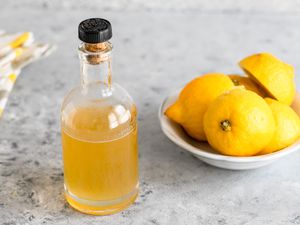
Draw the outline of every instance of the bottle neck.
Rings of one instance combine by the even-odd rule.
[[[111,78],[111,70],[112,72],[111,63],[111,55],[112,47],[111,43],[107,42],[102,42],[104,43],[90,44],[86,43],[82,43],[79,47],[80,68],[81,78],[81,85],[83,89],[87,89],[90,84],[97,83],[101,83],[105,84],[110,89],[112,79]]]

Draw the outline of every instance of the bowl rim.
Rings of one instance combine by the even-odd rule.
[[[185,150],[186,150],[195,155],[208,159],[231,162],[243,162],[247,163],[263,161],[268,161],[277,159],[292,153],[298,150],[300,146],[300,138],[293,144],[287,147],[275,152],[263,155],[251,156],[242,156],[244,157],[222,155],[216,151],[217,154],[210,153],[202,150],[193,146],[181,139],[180,141],[165,128],[166,124],[165,121],[169,120],[170,122],[174,123],[165,116],[163,111],[167,102],[173,97],[179,93],[179,90],[171,92],[167,97],[166,96],[160,105],[158,113],[158,116],[160,123],[161,128],[164,134],[173,142]]]

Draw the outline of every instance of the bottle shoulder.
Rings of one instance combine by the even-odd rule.
[[[61,121],[62,129],[69,134],[83,139],[87,139],[93,141],[98,140],[115,139],[135,129],[137,113],[136,107],[132,99],[125,89],[116,84],[112,85],[109,89],[101,84],[92,85],[85,90],[79,87],[77,87],[71,90],[64,100],[61,111]]]
[[[67,94],[64,98],[62,105],[62,110],[66,105],[71,104],[81,105],[92,104],[99,104],[97,105],[105,104],[105,105],[109,104],[113,105],[114,104],[124,103],[129,104],[135,104],[132,98],[129,94],[124,88],[119,85],[115,83],[108,87],[108,85],[102,82],[97,82],[88,85],[84,87],[78,86],[72,89]]]

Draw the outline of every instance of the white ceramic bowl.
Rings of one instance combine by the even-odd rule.
[[[189,137],[184,131],[181,126],[170,120],[164,115],[164,111],[173,103],[174,103],[178,96],[180,90],[178,90],[165,99],[162,103],[159,110],[159,118],[162,130],[167,137],[176,144],[185,150],[189,152],[201,160],[211,165],[221,168],[236,170],[242,170],[258,168],[269,164],[279,159],[296,151],[300,149],[300,139],[294,144],[288,147],[276,152],[270,154],[257,156],[245,157],[240,157],[228,156],[220,154],[210,147],[207,143],[203,142],[199,142]],[[300,98],[296,98],[298,101],[293,103],[293,106],[297,105],[300,106]]]

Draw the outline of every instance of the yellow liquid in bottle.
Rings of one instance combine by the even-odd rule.
[[[93,107],[81,108],[74,110],[68,116],[62,124],[62,137],[64,170],[65,188],[66,200],[76,209],[87,214],[104,215],[114,213],[120,211],[128,206],[134,201],[137,196],[138,190],[138,152],[137,141],[136,114],[134,109],[130,113],[119,107],[105,107],[99,108]]]

